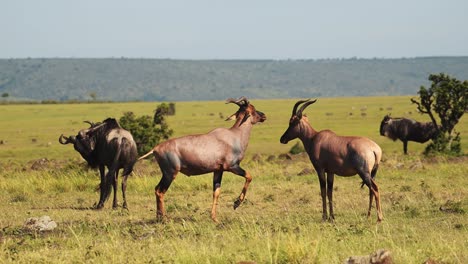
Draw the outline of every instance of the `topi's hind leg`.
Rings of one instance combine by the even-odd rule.
[[[382,212],[380,200],[380,196],[379,189],[377,185],[373,179],[371,179],[373,195],[375,196],[377,213],[377,221],[380,222],[383,220],[383,214]]]
[[[155,188],[156,203],[157,215],[157,220],[161,220],[165,217],[166,213],[164,202],[164,196],[166,191],[167,191],[171,184],[177,173],[173,174],[163,174],[163,176],[158,184]]]
[[[375,197],[376,203],[377,217],[377,221],[379,222],[383,220],[383,216],[380,203],[380,198],[379,189],[377,185],[374,180],[369,173],[359,173],[363,181],[369,189],[370,194],[369,195],[369,202],[368,215],[369,217],[372,206],[372,202],[374,196]]]
[[[320,186],[320,190],[322,201],[322,221],[324,222],[328,220],[327,206],[326,201],[327,191],[326,189],[327,183],[324,170],[317,170],[317,174],[319,179]]]
[[[369,218],[371,214],[372,205],[373,199],[373,192],[369,187],[369,205],[367,217]]]
[[[327,173],[327,195],[329,206],[329,216],[328,220],[330,221],[334,221],[335,217],[334,218],[333,203],[333,192],[334,178],[334,174],[332,173]]]

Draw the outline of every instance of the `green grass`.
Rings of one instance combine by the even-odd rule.
[[[468,221],[466,216],[468,208],[468,160],[466,156],[458,158],[425,158],[420,155],[425,145],[409,143],[409,156],[402,155],[402,144],[379,136],[378,129],[381,118],[391,110],[393,116],[409,116],[419,120],[424,117],[415,113],[407,97],[368,98],[323,98],[305,111],[316,129],[330,128],[340,134],[367,136],[376,141],[384,150],[384,160],[376,178],[381,190],[384,221],[377,225],[375,209],[367,220],[368,189],[360,187],[360,177],[336,177],[334,195],[336,223],[321,223],[321,203],[318,180],[314,173],[298,176],[303,169],[312,167],[306,156],[298,155],[292,160],[280,160],[277,155],[288,151],[294,144],[282,145],[278,139],[286,128],[294,100],[251,100],[257,109],[265,112],[268,118],[263,124],[254,127],[247,157],[241,165],[254,176],[244,204],[234,211],[231,206],[243,187],[243,178],[227,173],[224,178],[218,210],[219,225],[211,222],[212,177],[208,175],[197,177],[178,176],[166,194],[167,222],[156,222],[154,188],[161,176],[157,167],[150,159],[138,163],[133,176],[129,178],[127,194],[129,210],[112,210],[110,200],[101,212],[90,209],[98,199],[97,185],[100,181],[96,171],[88,170],[71,146],[62,146],[57,141],[59,134],[72,135],[85,125],[82,120],[98,121],[110,116],[118,117],[125,111],[133,111],[138,115],[151,113],[157,103],[132,103],[65,105],[15,105],[1,106],[0,127],[0,140],[8,141],[0,147],[0,213],[0,263],[80,263],[85,262],[108,263],[234,263],[242,261],[254,261],[258,263],[342,263],[348,256],[368,254],[380,248],[391,250],[395,263],[421,263],[429,258],[446,263],[468,263]],[[219,115],[228,116],[237,110],[235,106],[218,102],[184,102],[176,104],[177,115],[168,119],[177,136],[205,132],[219,126],[230,126]],[[42,233],[26,230],[23,225],[27,218],[48,215],[59,224],[55,231]],[[467,149],[468,125],[464,118],[457,128],[461,131],[463,150]],[[43,166],[33,171],[30,166],[39,158],[48,158]],[[253,154],[261,154],[258,160],[251,160]],[[361,110],[365,105],[367,114],[361,117]],[[120,189],[117,197],[122,202]],[[277,157],[268,162],[270,155]]]
[[[0,105],[0,132],[0,139],[7,143],[0,145],[0,161],[23,162],[41,158],[56,159],[76,156],[72,147],[59,145],[58,140],[59,134],[76,135],[78,130],[87,126],[83,121],[88,120],[97,122],[109,117],[119,118],[127,111],[132,111],[137,115],[152,115],[157,103],[141,103],[129,103],[34,105]],[[399,97],[366,97],[344,98],[319,98],[318,102],[308,108],[305,112],[309,117],[312,124],[317,130],[330,129],[341,135],[359,135],[369,137],[378,143],[386,153],[402,152],[402,142],[394,142],[389,139],[379,135],[380,122],[385,114],[391,112],[393,116],[405,116],[421,121],[429,121],[427,116],[416,113],[415,106],[410,103],[410,97],[401,96]],[[235,105],[217,101],[199,102],[176,102],[176,115],[168,118],[169,126],[175,130],[174,137],[196,133],[205,133],[217,127],[229,127],[232,123],[223,120],[237,110]],[[253,129],[247,155],[252,155],[256,153],[275,154],[288,151],[292,146],[292,142],[288,145],[279,144],[279,138],[287,127],[292,107],[296,100],[252,100],[253,104],[267,115],[268,120]],[[461,132],[462,142],[462,148],[468,154],[468,123],[465,116],[456,128]],[[418,154],[422,152],[426,144],[410,142],[408,148],[411,154]]]

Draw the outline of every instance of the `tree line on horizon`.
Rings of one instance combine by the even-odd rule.
[[[382,59],[356,59],[292,60],[185,60],[112,58],[106,59],[44,58],[12,59],[0,59],[0,88],[1,100],[59,101],[181,101],[204,100],[223,100],[230,97],[243,96],[260,99],[318,97],[359,96],[415,95],[421,85],[429,85],[428,74],[445,73],[462,80],[468,79],[468,57],[427,57],[423,58]]]

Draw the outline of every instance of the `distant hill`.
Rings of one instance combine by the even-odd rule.
[[[199,100],[223,100],[229,97],[244,95],[250,98],[287,98],[396,95],[415,95],[421,86],[429,86],[428,76],[432,73],[445,73],[460,80],[468,80],[468,57],[425,57],[419,58],[385,59],[334,59],[312,60],[189,60],[116,58],[102,59],[0,59],[0,93],[12,100],[86,100],[133,101],[176,101]]]

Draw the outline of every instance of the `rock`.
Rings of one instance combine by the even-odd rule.
[[[391,257],[390,251],[384,249],[380,249],[375,252],[367,256],[354,256],[350,257],[346,260],[345,260],[344,264],[393,264],[393,261]]]
[[[424,169],[424,167],[421,161],[417,161],[413,163],[410,166],[410,170],[413,170]]]
[[[428,259],[424,262],[422,263],[425,264],[442,264],[442,262],[439,262],[430,258]]]
[[[292,156],[288,153],[282,153],[284,154],[279,154],[278,157],[279,159],[284,160],[292,160]]]
[[[252,160],[253,161],[257,162],[261,162],[262,160],[262,155],[258,153],[257,153],[253,155]]]
[[[48,216],[42,216],[38,218],[36,217],[28,218],[24,224],[24,227],[30,230],[37,231],[50,231],[54,230],[57,226],[57,223],[54,221]]]
[[[309,175],[315,173],[313,172],[315,171],[310,168],[306,168],[304,169],[296,175],[299,175],[297,176]]]
[[[47,167],[49,163],[49,160],[46,158],[42,158],[35,161],[34,162],[31,166],[31,169],[34,170],[41,170]]]

